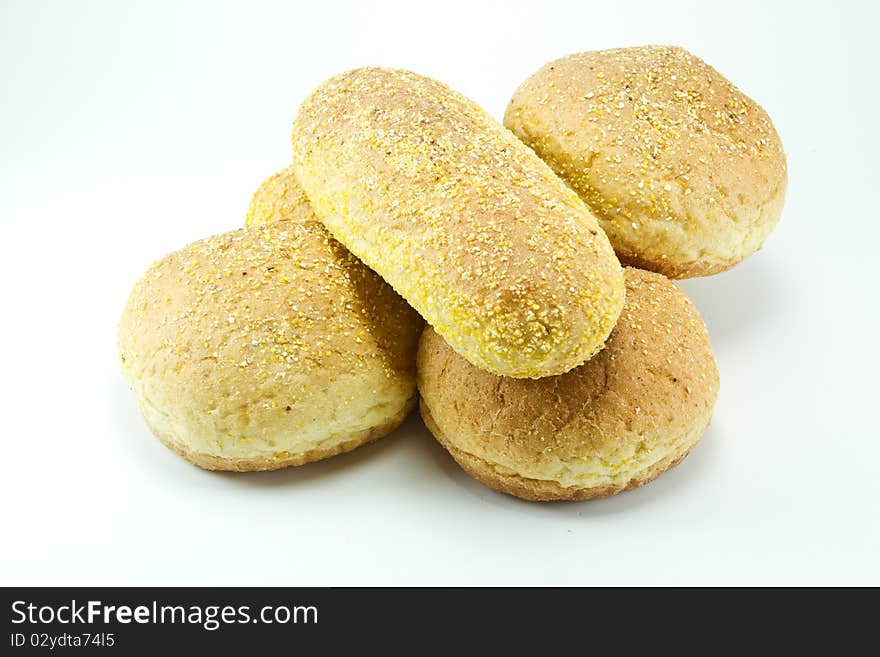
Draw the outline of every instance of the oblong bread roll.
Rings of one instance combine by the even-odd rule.
[[[624,299],[622,270],[605,235],[582,201],[529,149],[477,105],[440,82],[407,71],[367,68],[346,72],[320,85],[303,103],[293,124],[293,167],[317,215],[335,237],[388,282],[467,360],[488,372],[520,378],[535,378],[565,372],[580,364],[601,348],[620,312]]]

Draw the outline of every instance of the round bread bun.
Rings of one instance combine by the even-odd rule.
[[[415,403],[415,352],[423,321],[392,289],[336,242],[317,223],[288,221],[232,232],[198,241],[153,264],[132,291],[120,321],[118,343],[125,375],[137,394],[147,423],[162,442],[188,460],[206,469],[242,471],[275,469],[327,458],[383,436],[398,426]]]
[[[646,46],[575,54],[547,64],[517,89],[506,112],[504,124],[530,146],[578,193],[596,215],[622,262],[679,278],[709,275],[728,269],[758,250],[780,219],[787,183],[786,159],[779,136],[766,112],[707,63],[680,47]]]
[[[422,417],[430,431],[468,473],[488,487],[527,500],[582,500],[607,496],[645,484],[680,462],[698,441],[709,425],[720,382],[706,328],[693,304],[676,285],[661,275],[626,267],[626,305],[604,349],[585,364],[565,374],[537,380],[523,380],[495,376],[478,369],[456,354],[433,329],[427,327],[420,341],[417,364]]]
[[[245,227],[251,227],[264,225],[277,221],[306,221],[319,222],[318,218],[315,214],[301,186],[296,178],[292,166],[273,175],[264,181],[255,192],[249,205],[245,219]]]

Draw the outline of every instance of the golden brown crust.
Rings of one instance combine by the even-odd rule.
[[[474,103],[439,82],[403,70],[359,69],[337,76],[319,86],[303,103],[293,126],[294,169],[315,211],[333,235],[394,287],[464,357],[486,370],[516,377],[538,377],[564,372],[579,364],[601,348],[623,305],[622,271],[608,241],[584,204],[535,154]]]
[[[718,389],[718,375],[706,328],[690,300],[666,277],[627,267],[625,271],[627,303],[605,348],[587,363],[563,375],[537,380],[516,380],[481,371],[460,357],[430,327],[422,334],[417,360],[419,387],[426,424],[463,467],[489,486],[529,499],[586,499],[610,494],[646,483],[682,459],[698,440],[709,423]]]
[[[380,424],[351,434],[343,438],[334,437],[329,440],[331,446],[324,448],[317,448],[294,454],[282,452],[270,458],[223,458],[195,451],[155,427],[147,419],[147,424],[156,437],[169,449],[191,463],[204,469],[215,471],[250,472],[269,471],[298,466],[332,457],[352,450],[375,441],[392,433],[403,421],[415,405],[417,395],[413,395],[397,414],[388,418]]]
[[[119,325],[119,354],[127,378],[139,397],[142,411],[156,434],[206,463],[264,466],[282,453],[290,453],[289,462],[334,451],[333,439],[351,443],[353,436],[369,435],[373,427],[384,427],[410,403],[415,391],[414,356],[423,320],[375,274],[342,247],[318,222],[278,221],[265,226],[243,229],[197,241],[153,264],[132,291]]]
[[[622,261],[678,278],[706,275],[725,270],[757,250],[775,226],[781,214],[787,182],[786,159],[779,136],[765,111],[705,62],[680,47],[652,46],[579,53],[549,63],[523,83],[513,96],[505,116],[505,125],[531,147],[576,191],[597,216]]]

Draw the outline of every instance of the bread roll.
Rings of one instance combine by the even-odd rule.
[[[330,237],[319,223],[287,221],[236,231],[195,242],[152,265],[132,291],[119,325],[119,352],[126,377],[138,395],[144,417],[158,439],[188,460],[207,469],[246,471],[275,469],[322,459],[348,450],[389,433],[402,421],[416,401],[414,361],[422,320],[392,289]]]
[[[493,489],[529,500],[581,500],[606,496],[647,483],[682,460],[708,427],[720,383],[707,331],[695,307],[674,283],[658,274],[626,268],[626,306],[605,348],[583,365],[563,375],[536,380],[519,380],[495,376],[480,370],[456,354],[430,327],[421,338],[417,363],[422,416],[432,433],[469,474]]]
[[[759,249],[780,218],[787,184],[786,159],[779,136],[765,111],[706,63],[680,47],[653,46],[590,52],[568,56],[544,66],[515,92],[503,122],[551,166],[579,194],[598,218],[622,262],[679,278],[713,274],[729,268]]]
[[[514,377],[539,377],[564,372],[578,365],[602,347],[623,305],[622,271],[610,245],[585,205],[537,156],[475,104],[439,82],[405,71],[368,68],[346,72],[320,85],[303,103],[293,125],[294,170],[314,209],[333,235],[395,288],[460,354],[483,370]]]
[[[262,183],[255,192],[249,205],[245,219],[245,227],[251,227],[264,225],[277,221],[319,222],[301,186],[297,181],[292,166],[271,176]]]

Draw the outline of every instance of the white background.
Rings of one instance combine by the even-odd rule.
[[[661,2],[391,3],[176,3],[4,2],[0,5],[0,279],[2,283],[2,431],[0,584],[209,584],[300,585],[389,584],[880,584],[880,432],[877,425],[878,255],[878,11],[876,3]],[[368,63],[404,67],[443,79],[500,117],[515,86],[549,59],[577,51],[649,43],[679,43],[706,59],[770,111],[788,152],[791,183],[782,222],[761,252],[723,276],[684,282],[710,328],[723,381],[715,418],[702,443],[682,465],[646,488],[598,502],[538,505],[495,494],[469,479],[432,440],[415,415],[393,436],[343,457],[287,471],[249,475],[211,474],[187,464],[156,442],[142,421],[115,359],[115,326],[129,289],[151,261],[202,236],[237,228],[256,185],[289,162],[288,131],[298,103],[313,86],[336,72]]]

